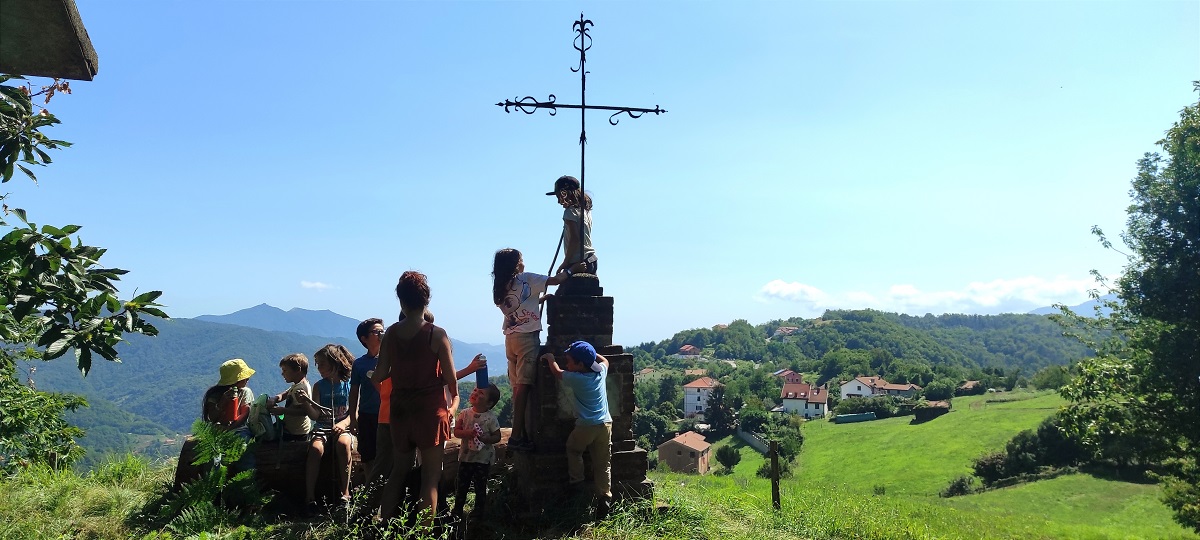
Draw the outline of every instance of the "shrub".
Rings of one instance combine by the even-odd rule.
[[[975,476],[980,478],[985,485],[989,485],[1006,477],[1005,465],[1008,455],[1004,452],[992,452],[975,459],[972,466]]]
[[[779,458],[780,479],[791,478],[793,474],[791,462]],[[756,472],[756,475],[761,478],[771,478],[771,464],[769,459],[763,462]]]
[[[961,475],[956,478],[943,490],[938,494],[944,498],[971,494],[974,490],[974,478],[966,475]]]
[[[716,459],[726,470],[731,470],[741,461],[741,454],[736,448],[727,445],[719,448],[716,452]]]
[[[877,418],[881,419],[895,416],[896,410],[896,399],[890,396],[880,396],[876,397],[853,397],[840,401],[835,409],[835,413],[839,415],[846,414],[854,414],[870,412],[874,412]]]

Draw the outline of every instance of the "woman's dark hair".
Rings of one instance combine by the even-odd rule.
[[[209,413],[215,411],[210,411],[209,406],[209,400],[226,392],[232,385],[215,385],[206,390],[202,399],[202,419],[207,422],[212,423],[216,423],[220,420],[219,418],[211,417]]]
[[[339,380],[346,380],[350,377],[354,357],[344,346],[330,343],[326,345],[317,351],[314,355],[314,360],[318,362],[325,362],[336,371]]]
[[[497,251],[495,254],[492,274],[493,278],[493,294],[494,304],[500,305],[506,295],[509,283],[517,276],[517,269],[522,257],[521,253],[517,250],[512,248],[506,248]]]
[[[423,308],[428,306],[431,295],[426,276],[420,272],[412,271],[406,271],[400,278],[395,290],[398,299],[403,307],[418,307]]]

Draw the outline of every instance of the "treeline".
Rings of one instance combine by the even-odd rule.
[[[671,357],[684,345],[699,347],[709,358],[740,360],[817,375],[816,384],[846,380],[858,375],[879,375],[891,382],[928,385],[936,381],[980,380],[985,387],[1013,387],[1043,368],[1068,364],[1091,355],[1091,351],[1076,340],[1063,336],[1063,329],[1046,316],[1014,314],[1000,315],[948,315],[916,317],[872,310],[830,310],[818,319],[790,318],[753,326],[743,319],[711,328],[680,331],[667,341],[642,343],[633,349],[639,367],[687,367],[691,360]]]

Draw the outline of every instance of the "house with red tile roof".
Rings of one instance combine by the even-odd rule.
[[[711,377],[705,376],[683,385],[684,393],[684,411],[685,417],[691,417],[699,414],[703,414],[707,408],[708,402],[714,389],[721,384]]]
[[[789,369],[782,369],[773,373],[774,376],[784,379],[784,384],[803,384],[803,375],[795,372]]]
[[[868,397],[886,395],[895,395],[907,397],[913,397],[923,389],[919,386],[911,383],[899,384],[894,384],[876,376],[859,376],[854,379],[840,384],[840,395],[843,400],[852,397]]]
[[[675,472],[693,472],[704,475],[709,469],[710,451],[711,444],[705,441],[705,436],[689,431],[678,435],[658,446],[658,452],[659,460],[664,463]]]
[[[806,383],[785,383],[781,391],[782,410],[785,412],[799,414],[807,418],[823,416],[828,412],[828,390],[823,387],[815,387]]]

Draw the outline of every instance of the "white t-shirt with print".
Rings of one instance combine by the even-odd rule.
[[[497,306],[504,314],[504,320],[502,326],[504,334],[537,332],[541,330],[541,326],[538,300],[546,290],[547,276],[529,272],[524,272],[517,275],[510,283],[505,296]]]

